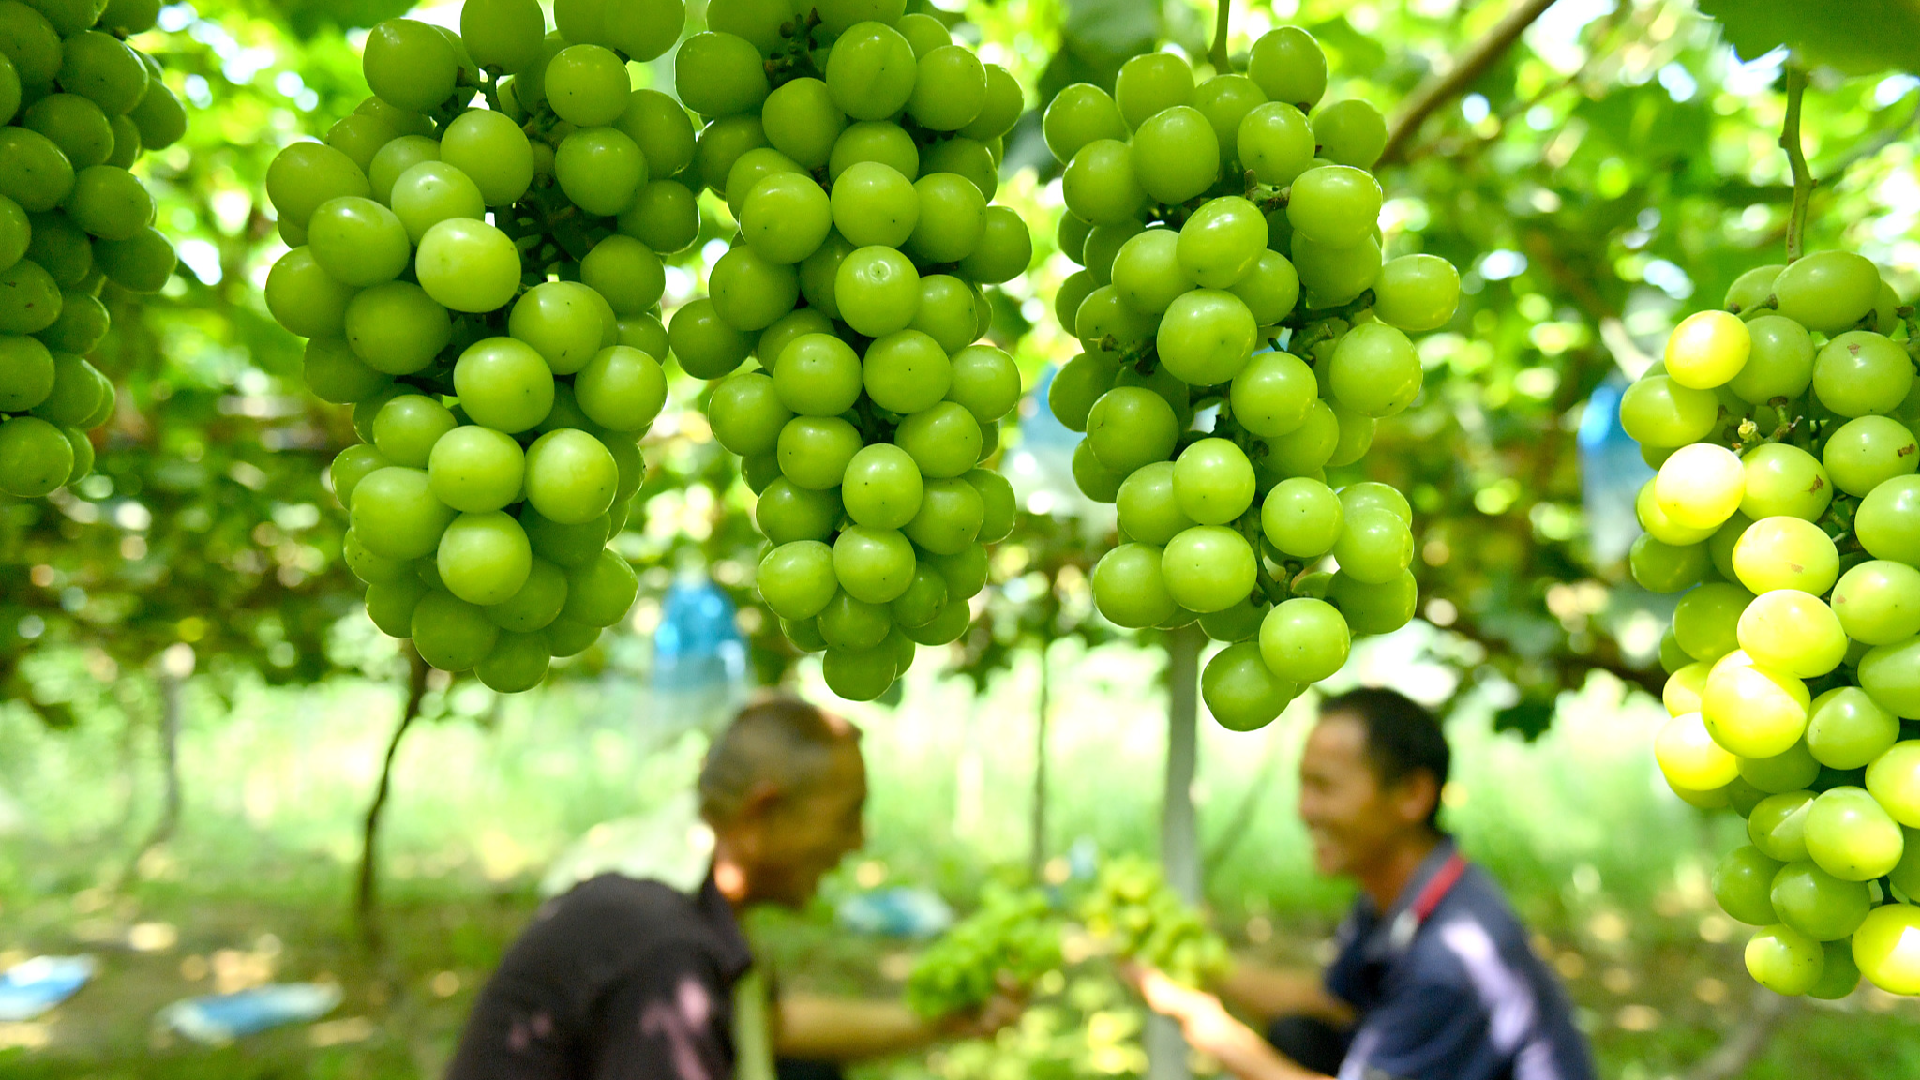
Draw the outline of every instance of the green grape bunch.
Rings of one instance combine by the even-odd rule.
[[[1116,505],[1121,543],[1100,560],[1091,583],[1101,614],[1119,626],[1169,628],[1194,622],[1228,646],[1207,664],[1201,688],[1212,715],[1227,728],[1250,731],[1271,721],[1300,691],[1343,667],[1354,635],[1389,633],[1410,621],[1416,605],[1411,508],[1401,493],[1377,482],[1330,488],[1325,470],[1354,465],[1369,451],[1377,421],[1405,411],[1422,392],[1422,366],[1409,334],[1436,330],[1451,320],[1461,289],[1456,268],[1433,254],[1408,254],[1383,262],[1378,222],[1384,192],[1369,170],[1387,143],[1381,113],[1361,99],[1324,102],[1328,63],[1311,35],[1286,26],[1255,42],[1246,75],[1225,70],[1197,84],[1188,62],[1164,51],[1134,57],[1120,69],[1114,95],[1084,83],[1062,89],[1043,116],[1046,142],[1065,167],[1059,248],[1083,268],[1066,279],[1056,297],[1055,316],[1085,350],[1059,369],[1048,404],[1064,425],[1085,435],[1072,457],[1075,480],[1088,498]]]
[[[674,313],[668,339],[686,372],[715,382],[706,406],[716,441],[740,457],[769,549],[757,566],[756,588],[797,649],[821,653],[825,682],[844,699],[870,700],[885,692],[913,661],[917,647],[947,644],[964,633],[988,570],[984,546],[1008,535],[1015,519],[1012,487],[984,465],[999,448],[998,424],[1019,402],[1022,378],[1009,355],[983,343],[991,310],[983,288],[1023,275],[1033,255],[1029,229],[1013,209],[994,204],[1002,139],[1024,109],[1024,93],[1010,74],[955,43],[945,24],[899,0],[714,0],[708,10],[709,32],[690,38],[675,59],[681,101],[704,117],[686,183],[721,197],[739,229],[710,271],[709,294]]]
[[[1139,857],[1125,857],[1108,862],[1079,906],[1079,916],[1095,938],[1101,940],[1114,955],[1157,968],[1183,985],[1200,987],[1224,975],[1232,963],[1225,941],[1209,928],[1199,912],[1171,889],[1158,865]]]
[[[984,894],[981,908],[948,931],[917,958],[906,984],[906,1003],[918,1014],[932,1020],[976,1012],[996,994],[1028,989],[1047,973],[1062,966],[1060,917],[1041,888],[1015,890],[991,886]]]
[[[291,144],[271,163],[265,184],[288,250],[266,279],[265,302],[282,326],[306,339],[305,380],[320,399],[350,406],[360,443],[341,451],[330,467],[331,486],[350,518],[343,559],[367,585],[367,614],[385,634],[410,639],[425,661],[446,671],[471,670],[493,690],[518,693],[540,683],[553,657],[578,654],[630,609],[639,588],[633,568],[608,545],[626,524],[645,469],[637,442],[667,401],[667,335],[658,313],[666,278],[661,256],[690,246],[699,224],[690,190],[676,181],[693,156],[693,121],[673,97],[631,85],[626,62],[659,57],[678,41],[685,21],[681,0],[559,0],[551,33],[538,0],[466,0],[457,31],[401,18],[379,23],[368,36],[363,61],[371,95],[318,141]]]
[[[99,297],[107,282],[133,293],[154,293],[165,285],[177,264],[171,243],[154,227],[155,201],[131,170],[143,152],[171,146],[186,133],[187,111],[165,83],[158,63],[127,40],[154,27],[160,6],[157,0],[0,0],[0,433],[0,493],[38,499],[89,474],[96,454],[88,432],[107,424],[115,409],[115,386],[86,359],[110,330],[110,313]]]
[[[1663,353],[1621,399],[1621,421],[1657,472],[1637,496],[1641,535],[1628,556],[1632,578],[1653,593],[1681,594],[1660,649],[1669,719],[1655,738],[1655,758],[1674,792],[1697,807],[1731,807],[1747,819],[1749,843],[1726,855],[1713,877],[1714,894],[1730,917],[1761,927],[1745,950],[1749,973],[1777,993],[1833,998],[1851,993],[1861,976],[1893,994],[1920,994],[1920,764],[1920,498],[1916,318],[1870,261],[1852,252],[1824,250],[1783,265],[1759,266],[1735,280],[1722,308],[1694,313],[1678,323]]]

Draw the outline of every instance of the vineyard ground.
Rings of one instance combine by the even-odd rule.
[[[632,815],[681,787],[697,760],[698,740],[664,735],[646,716],[664,705],[613,684],[567,687],[503,706],[455,693],[444,721],[417,727],[401,755],[385,844],[381,960],[369,959],[347,915],[361,804],[396,705],[388,688],[341,683],[302,691],[241,688],[226,702],[197,687],[189,696],[181,749],[186,809],[176,836],[128,870],[127,857],[158,804],[150,720],[94,715],[73,732],[48,733],[18,706],[0,712],[0,825],[0,947],[6,958],[90,951],[103,962],[97,980],[41,1021],[0,1026],[0,1076],[41,1078],[409,1078],[437,1076],[480,982],[538,900],[537,881],[553,857],[598,822]],[[1738,954],[1742,933],[1715,913],[1704,878],[1731,835],[1658,792],[1644,750],[1653,714],[1600,683],[1565,701],[1555,730],[1534,747],[1492,733],[1473,703],[1453,726],[1459,769],[1448,815],[1468,850],[1506,880],[1591,1024],[1607,1078],[1683,1076],[1745,1023],[1771,1031],[1753,1061],[1734,1075],[1762,1080],[1920,1075],[1920,1007],[1868,991],[1834,1007],[1793,1006],[1777,1016],[1756,1014]],[[918,678],[898,715],[860,710],[874,779],[869,848],[831,883],[830,896],[873,884],[929,884],[963,903],[990,876],[1025,865],[1035,667],[1029,662],[976,699],[964,685]],[[1301,838],[1290,818],[1292,751],[1307,717],[1293,712],[1270,734],[1205,733],[1197,793],[1216,919],[1240,948],[1278,958],[1315,955],[1345,897],[1306,874]],[[1161,704],[1140,654],[1115,648],[1084,655],[1057,647],[1050,833],[1058,850],[1080,836],[1103,850],[1152,850]],[[1027,1021],[993,1048],[978,1046],[861,1069],[860,1080],[1108,1075],[1135,1067],[1138,1014],[1096,962],[1048,985]],[[204,1050],[156,1035],[151,1018],[168,1001],[267,980],[338,980],[345,1000],[327,1019]],[[831,992],[894,993],[909,958],[901,944],[836,933],[826,903],[760,927],[788,984]],[[1249,791],[1258,791],[1246,829],[1230,830]],[[1378,650],[1361,665],[1404,666],[1407,658]],[[1143,777],[1116,792],[1111,777]]]

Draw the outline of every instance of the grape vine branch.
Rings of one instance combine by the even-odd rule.
[[[1786,240],[1788,262],[1799,260],[1803,252],[1805,227],[1811,191],[1814,184],[1803,149],[1800,128],[1803,99],[1807,81],[1806,69],[1797,63],[1789,62],[1785,67],[1786,112],[1779,144],[1787,155],[1792,175],[1793,187],[1792,205]]]
[[[383,812],[389,797],[395,759],[404,736],[421,713],[428,687],[429,667],[409,643],[402,649],[408,661],[407,689],[400,718],[386,748],[375,793],[364,817],[361,858],[356,876],[354,915],[364,944],[377,952],[382,947],[383,941],[375,910],[378,862],[378,836]]]
[[[1438,69],[1421,82],[1407,98],[1400,113],[1390,126],[1388,140],[1376,166],[1403,162],[1411,139],[1425,121],[1444,104],[1460,95],[1499,60],[1527,28],[1554,4],[1555,0],[1521,0],[1510,12],[1449,67]]]

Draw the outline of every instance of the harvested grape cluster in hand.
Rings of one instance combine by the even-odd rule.
[[[908,1005],[919,1015],[930,1018],[954,1016],[979,1009],[996,993],[1032,986],[1041,976],[1062,966],[1059,913],[1053,910],[1045,892],[1035,887],[1018,891],[990,887],[984,894],[981,908],[948,931],[918,956],[907,981],[905,993]]]
[[[1061,423],[1086,435],[1073,456],[1073,475],[1088,498],[1117,505],[1121,544],[1102,558],[1091,581],[1100,612],[1122,627],[1174,627],[1195,621],[1228,647],[1209,662],[1202,681],[1209,710],[1226,727],[1245,731],[1269,723],[1295,695],[1345,664],[1352,635],[1390,632],[1411,620],[1416,603],[1410,506],[1399,493],[1380,483],[1329,488],[1325,470],[1356,464],[1369,449],[1377,420],[1405,411],[1421,393],[1422,367],[1408,333],[1436,330],[1452,317],[1461,287],[1455,267],[1434,255],[1412,254],[1381,262],[1382,189],[1370,172],[1388,137],[1381,114],[1363,100],[1320,101],[1327,87],[1327,61],[1311,35],[1284,27],[1254,43],[1247,75],[1223,71],[1197,85],[1187,61],[1166,52],[1137,56],[1121,67],[1113,97],[1091,84],[1068,86],[1043,118],[1046,141],[1065,167],[1060,249],[1085,268],[1068,278],[1057,297],[1056,315],[1086,350],[1058,371],[1048,401]],[[1320,569],[1330,554],[1339,571]]]
[[[1103,867],[1091,891],[1082,900],[1078,911],[1089,932],[1115,955],[1157,968],[1176,981],[1189,986],[1202,986],[1225,973],[1231,962],[1225,941],[1208,927],[1200,914],[1168,885],[1158,864],[1135,856],[1115,859]]]
[[[1642,535],[1629,556],[1633,577],[1652,592],[1682,593],[1662,649],[1669,720],[1656,741],[1657,762],[1676,793],[1696,806],[1731,806],[1747,819],[1750,844],[1729,853],[1714,875],[1714,892],[1729,916],[1762,927],[1746,948],[1747,968],[1760,983],[1780,993],[1832,998],[1850,993],[1862,975],[1890,993],[1920,993],[1920,802],[1920,488],[1914,316],[1865,257],[1830,250],[1751,271],[1734,282],[1723,309],[1694,313],[1672,332],[1663,358],[1630,387],[1621,404],[1621,421],[1659,472],[1638,495]]]
[[[0,492],[23,498],[38,498],[87,475],[94,465],[95,449],[86,432],[106,424],[115,408],[112,382],[85,359],[110,330],[109,311],[98,297],[107,281],[132,292],[155,293],[172,275],[176,259],[170,243],[153,226],[155,201],[129,170],[144,150],[169,147],[184,134],[188,118],[180,102],[162,82],[159,64],[125,40],[156,25],[158,0],[41,0],[32,4],[0,0],[0,136]]]
[[[305,379],[319,398],[350,405],[360,439],[332,462],[331,485],[351,519],[344,559],[367,585],[368,616],[387,635],[410,638],[425,661],[448,672],[472,669],[485,684],[504,693],[529,689],[544,679],[551,657],[578,654],[630,608],[638,590],[635,572],[607,543],[625,524],[644,469],[637,442],[666,400],[666,335],[657,308],[666,280],[659,254],[687,247],[698,229],[692,192],[672,179],[692,160],[693,123],[678,102],[656,91],[631,89],[626,61],[658,57],[678,40],[684,18],[680,0],[560,0],[551,34],[537,0],[467,0],[458,32],[401,18],[376,25],[365,44],[364,69],[373,94],[318,142],[289,145],[270,166],[266,186],[290,250],[269,273],[266,303],[283,326],[307,339]]]
[[[905,14],[906,0],[822,0],[818,3],[756,0],[713,0],[708,32],[691,38],[676,57],[676,84],[686,105],[705,117],[688,182],[722,196],[740,230],[710,271],[709,295],[676,311],[668,336],[686,372],[716,381],[707,409],[716,441],[743,458],[743,472],[758,497],[756,521],[772,545],[757,570],[757,589],[795,647],[823,655],[825,682],[841,697],[865,701],[883,694],[911,664],[917,646],[946,644],[963,634],[988,569],[985,549],[1012,529],[1014,501],[1008,482],[981,466],[998,448],[998,423],[1019,401],[1022,381],[1009,355],[982,343],[990,310],[982,288],[1024,274],[1032,255],[1029,230],[1014,210],[994,204],[1001,139],[1023,111],[1023,92],[1008,71],[982,63],[929,14]]]

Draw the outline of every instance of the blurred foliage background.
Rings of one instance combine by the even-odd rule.
[[[71,949],[75,921],[210,914],[205,934],[239,936],[264,911],[298,911],[306,969],[358,980],[356,1005],[375,1018],[364,1055],[298,1044],[179,1065],[191,1075],[430,1075],[472,986],[530,901],[538,867],[573,834],[642,806],[633,777],[676,753],[657,714],[687,701],[653,692],[664,609],[678,587],[709,580],[734,605],[753,680],[826,691],[754,604],[752,498],[697,411],[700,383],[676,374],[671,404],[646,441],[645,507],[618,542],[644,583],[634,615],[521,701],[436,677],[423,714],[449,721],[416,738],[496,740],[473,776],[411,756],[399,771],[397,921],[444,928],[434,957],[358,957],[342,923],[355,808],[363,805],[407,663],[367,622],[338,550],[345,521],[324,482],[325,463],[353,437],[345,413],[304,393],[298,345],[266,314],[259,287],[282,247],[261,188],[267,163],[289,141],[319,137],[367,93],[356,52],[368,24],[409,10],[405,0],[199,0],[169,6],[142,41],[193,113],[188,138],[142,165],[183,262],[159,297],[108,296],[115,328],[93,359],[121,391],[94,477],[43,502],[0,501],[0,780],[9,831],[0,855],[0,948]],[[1608,1076],[1673,1075],[1751,1018],[1737,974],[1719,973],[1719,996],[1658,969],[1727,940],[1696,911],[1703,837],[1720,827],[1652,792],[1641,720],[1546,734],[1558,715],[1632,716],[1637,690],[1654,686],[1662,600],[1636,591],[1623,572],[1637,464],[1606,452],[1607,394],[1650,363],[1677,318],[1717,302],[1738,272],[1782,257],[1790,189],[1779,137],[1783,40],[1817,25],[1803,134],[1816,179],[1807,246],[1857,249],[1890,270],[1906,298],[1920,291],[1920,81],[1901,70],[1904,0],[1806,5],[1744,0],[1230,0],[1231,54],[1282,22],[1309,28],[1329,52],[1333,97],[1366,97],[1393,118],[1413,99],[1432,105],[1383,163],[1387,255],[1432,251],[1461,267],[1467,292],[1452,326],[1422,343],[1428,388],[1418,407],[1381,425],[1374,452],[1337,479],[1382,479],[1407,492],[1416,510],[1423,619],[1355,664],[1450,710],[1492,792],[1511,786],[1513,815],[1560,817],[1538,830],[1455,807],[1474,853],[1500,868],[1547,931],[1592,947],[1646,949],[1605,969],[1684,998],[1679,1026],[1621,1011],[1626,990],[1598,989]],[[1094,615],[1085,582],[1112,522],[1072,492],[1039,399],[1002,456],[1025,502],[970,634],[864,719],[894,734],[874,861],[964,900],[995,867],[1046,863],[1078,836],[1150,851],[1156,792],[1155,651]],[[1031,110],[1007,142],[1002,191],[1035,230],[1035,264],[996,295],[994,334],[1036,386],[1075,350],[1051,319],[1051,298],[1071,266],[1053,249],[1060,188],[1037,122],[1052,94],[1075,80],[1110,85],[1127,56],[1161,47],[1204,61],[1215,7],[1190,0],[937,0],[963,37],[1029,87]],[[1202,802],[1213,900],[1247,947],[1307,949],[1319,923],[1276,933],[1271,915],[1335,911],[1340,891],[1303,886],[1297,839],[1284,825],[1292,720],[1264,736],[1208,732],[1201,783],[1246,793]],[[0,1031],[10,1075],[108,1075],[147,1054],[144,1014],[60,1037]],[[1138,1022],[1110,990],[1062,985],[1063,1031],[1103,1031],[1124,1046]],[[983,1077],[1053,1059],[1016,1038],[901,1068]],[[407,820],[445,810],[456,822],[522,817],[544,794],[555,809],[490,864],[481,835]],[[669,307],[700,292],[707,250],[733,228],[709,196],[701,236],[669,270]],[[154,775],[177,757],[187,805],[180,837],[155,836]],[[1026,805],[1036,745],[1052,748],[1054,818],[1032,846]],[[1913,1075],[1920,1050],[1887,1036],[1887,1057],[1816,1070],[1820,1076]],[[787,930],[831,971],[873,968],[874,948],[848,955],[802,925]],[[1618,749],[1619,791],[1568,790],[1597,745]],[[277,770],[327,752],[353,760],[299,775],[300,807],[266,796]],[[954,788],[933,818],[907,811],[922,780]],[[446,994],[419,992],[422,964],[469,973]],[[1067,1073],[1128,1072],[1133,1058],[1080,1055]],[[1674,913],[1595,931],[1596,911],[1659,911]],[[978,780],[954,773],[953,739],[970,752]],[[560,800],[552,789],[586,772],[604,778]],[[638,73],[670,90],[671,55]],[[458,6],[430,3],[415,16],[451,24]],[[1095,768],[1100,735],[1116,738],[1110,768]],[[1814,1054],[1828,1037],[1816,1023],[1797,1047]],[[507,766],[505,746],[546,764]],[[1056,735],[1032,731],[1036,700]]]

